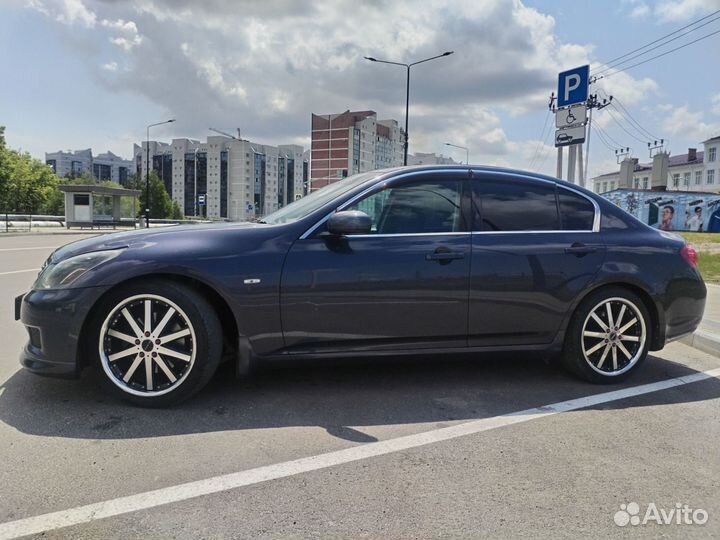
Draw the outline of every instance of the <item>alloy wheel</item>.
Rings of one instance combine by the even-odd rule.
[[[645,322],[642,312],[634,303],[625,298],[619,297],[607,298],[599,303],[589,312],[582,327],[581,344],[584,358],[590,367],[597,372],[606,376],[617,376],[629,371],[642,357],[647,335]]]
[[[177,304],[159,295],[145,294],[128,297],[111,311],[102,325],[99,338],[99,350],[102,367],[111,381],[122,390],[131,394],[150,397],[166,394],[181,385],[191,371],[196,357],[196,340],[194,328],[188,316]]]

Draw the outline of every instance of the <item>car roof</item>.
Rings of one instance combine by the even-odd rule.
[[[536,172],[488,165],[442,164],[436,165],[419,165],[389,168],[376,171],[383,178],[388,179],[407,172],[458,170],[471,170],[475,172],[482,172],[508,174],[519,175],[527,178],[553,182],[563,187],[579,190],[588,195],[595,196],[593,192],[577,184],[574,184],[558,178],[542,174]]]

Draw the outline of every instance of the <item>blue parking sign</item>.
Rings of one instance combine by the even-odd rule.
[[[566,107],[578,103],[586,102],[588,98],[589,74],[589,64],[560,73],[558,80],[557,107]]]

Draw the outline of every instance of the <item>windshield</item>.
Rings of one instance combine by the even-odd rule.
[[[263,218],[261,222],[269,224],[281,224],[294,222],[301,219],[319,209],[335,198],[340,196],[369,180],[378,176],[379,170],[355,175],[343,180],[341,180],[315,191],[299,200],[292,203]]]

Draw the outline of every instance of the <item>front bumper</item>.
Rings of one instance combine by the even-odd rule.
[[[20,319],[28,332],[30,338],[20,354],[20,363],[28,370],[41,375],[60,377],[74,377],[78,375],[82,364],[79,352],[79,347],[83,325],[90,310],[97,300],[107,289],[104,286],[73,289],[32,291],[15,299],[15,319]]]

